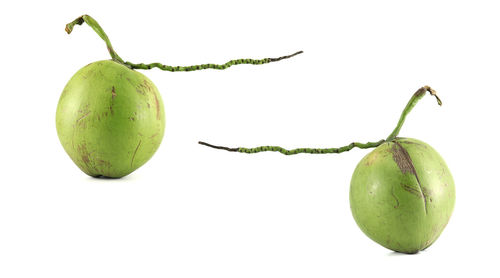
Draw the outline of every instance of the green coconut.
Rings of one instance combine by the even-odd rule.
[[[385,247],[398,252],[409,253],[416,253],[427,248],[438,238],[450,219],[455,204],[455,188],[452,176],[444,160],[431,146],[419,140],[407,138],[397,138],[391,141],[383,143],[363,158],[356,167],[351,180],[350,195],[350,203],[353,216],[360,229],[370,238]]]
[[[428,92],[435,97],[441,106],[441,101],[434,90],[426,85],[415,92],[403,111],[395,129],[387,138],[374,142],[361,143],[357,142],[338,148],[306,148],[286,149],[279,146],[263,146],[252,148],[237,147],[231,148],[209,144],[204,142],[199,143],[213,148],[242,153],[256,153],[268,151],[279,152],[286,155],[292,155],[302,153],[316,154],[341,153],[356,148],[376,148],[363,158],[356,168],[351,180],[350,197],[351,210],[355,220],[363,232],[369,237],[381,245],[395,251],[405,253],[415,253],[428,247],[437,239],[447,224],[451,216],[455,201],[455,188],[451,174],[443,159],[432,147],[419,140],[397,137],[407,115],[421,98]]]
[[[64,89],[58,104],[56,116],[56,127],[60,141],[65,150],[76,165],[85,173],[94,177],[102,176],[116,178],[126,176],[147,162],[157,150],[163,138],[165,123],[165,116],[162,98],[155,85],[146,76],[119,63],[111,60],[105,60],[92,63],[82,68],[73,76]]]
[[[163,138],[165,122],[165,114],[161,96],[156,87],[147,77],[135,70],[138,69],[146,70],[154,68],[172,72],[211,69],[224,70],[234,65],[245,64],[259,65],[278,61],[292,57],[302,52],[276,58],[254,59],[239,59],[231,60],[224,64],[205,64],[189,66],[171,66],[158,63],[149,64],[126,62],[115,52],[107,35],[96,21],[88,15],[82,15],[66,25],[66,32],[70,35],[75,25],[86,23],[105,41],[109,53],[112,59],[92,63],[79,70],[66,85],[60,98],[57,109],[56,118],[56,125],[58,136],[65,150],[76,165],[85,173],[94,177],[103,177],[118,178],[128,175],[148,161],[157,150]]]

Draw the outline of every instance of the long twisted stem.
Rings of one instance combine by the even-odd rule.
[[[238,148],[231,148],[213,145],[200,141],[199,144],[217,149],[221,149],[232,152],[251,153],[265,152],[268,151],[279,152],[285,155],[292,155],[302,153],[316,154],[339,153],[351,150],[356,147],[361,149],[374,148],[386,142],[392,141],[398,135],[407,115],[424,95],[427,92],[436,97],[439,105],[442,105],[441,101],[434,90],[428,86],[424,86],[415,92],[409,101],[402,113],[395,129],[387,139],[374,142],[361,143],[355,142],[345,146],[337,148],[298,148],[289,150],[278,146],[263,146],[252,148],[236,147]]]
[[[254,148],[245,148],[241,147],[235,148],[230,148],[219,146],[212,145],[201,141],[200,140],[199,144],[218,149],[223,149],[228,151],[246,153],[250,154],[269,151],[279,152],[285,155],[292,155],[302,153],[315,154],[319,154],[340,153],[348,151],[355,147],[363,149],[372,148],[376,147],[380,145],[386,141],[382,139],[376,142],[370,142],[364,143],[354,142],[348,145],[338,148],[298,148],[289,150],[278,146],[262,146]]]
[[[212,69],[223,70],[228,68],[234,65],[245,64],[249,64],[258,65],[265,64],[282,60],[287,59],[299,54],[303,53],[303,51],[299,51],[293,54],[284,56],[277,58],[251,59],[239,59],[231,60],[223,64],[205,64],[189,66],[170,66],[159,63],[143,64],[145,63],[138,64],[134,64],[130,62],[124,63],[133,69],[147,69],[158,68],[165,71],[175,72],[180,71],[191,71],[207,69]]]
[[[287,59],[302,53],[304,51],[299,51],[293,54],[279,57],[277,58],[251,59],[239,59],[231,60],[223,64],[205,64],[189,66],[171,66],[158,63],[153,63],[147,64],[141,63],[137,64],[128,61],[124,62],[114,50],[108,37],[97,21],[88,15],[82,15],[73,21],[67,24],[65,29],[68,34],[71,33],[75,25],[81,25],[85,22],[105,41],[108,50],[113,60],[123,64],[132,69],[141,69],[146,70],[154,68],[158,68],[165,71],[175,72],[178,71],[191,71],[207,69],[212,69],[223,70],[235,65],[245,64],[260,65]]]

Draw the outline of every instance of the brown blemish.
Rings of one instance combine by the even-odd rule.
[[[145,79],[141,84],[137,85],[136,90],[136,92],[140,94],[145,96],[146,95],[146,91],[152,91],[152,90],[149,84],[148,84]]]
[[[391,149],[393,156],[393,158],[403,174],[410,173],[416,176],[416,172],[410,157],[408,153],[398,142],[394,141],[393,143],[394,143]]]
[[[108,161],[102,160],[98,160],[98,164],[101,166],[104,166],[109,168],[110,166],[111,168],[111,163]],[[102,170],[101,172],[103,172]]]
[[[154,89],[154,86],[146,80],[143,80],[143,82],[136,86],[136,92],[140,94],[145,96],[147,92],[152,93],[156,102],[154,104],[156,108],[156,119],[159,120],[161,119],[160,112],[160,105],[158,97]],[[147,104],[148,108],[150,108],[150,104],[148,102]]]
[[[144,79],[143,81],[144,85],[148,90],[152,91],[152,88],[151,83],[150,85],[148,81]]]
[[[114,99],[117,95],[115,91],[115,87],[113,85],[111,93],[112,95],[112,100],[114,100]]]
[[[88,172],[92,171],[90,170],[95,168],[90,164],[92,164],[90,158],[91,154],[92,153],[88,152],[87,147],[85,143],[78,145],[77,150],[83,163],[85,164],[85,169],[86,167]],[[82,167],[84,166],[82,165],[81,165]]]
[[[372,165],[377,159],[378,158],[378,154],[376,152],[372,152],[372,154],[371,152],[367,158],[366,157],[365,165],[368,166]]]
[[[423,186],[422,191],[423,195],[427,198],[431,198],[433,195],[432,191],[424,187]]]
[[[159,133],[156,133],[151,136],[150,135],[150,139],[151,139],[157,136]]]
[[[145,95],[145,92],[138,88],[136,88],[136,92],[142,95]]]
[[[115,91],[115,87],[113,85],[111,92],[112,99],[111,100],[111,104],[109,108],[111,115],[114,115],[113,107],[114,103],[114,100],[117,95]]]
[[[81,122],[80,121],[87,117],[91,112],[91,110],[89,108],[89,104],[86,104],[84,107],[78,110],[79,111],[77,112],[82,114],[82,116],[79,116],[81,117],[77,119],[75,123],[77,124]]]
[[[78,123],[83,119],[87,117],[91,112],[92,111],[89,111],[83,115],[79,118],[78,118],[76,122]]]
[[[391,192],[392,197],[395,199],[396,203],[396,206],[395,204],[394,208],[398,208],[400,204],[399,201],[394,192],[394,187],[393,185]]]
[[[129,77],[126,77],[126,79],[131,85],[135,86],[135,85]]]
[[[445,166],[441,163],[440,162],[441,171],[439,175],[439,178],[442,180],[446,173],[445,170]]]
[[[415,188],[410,185],[405,184],[401,184],[401,187],[408,192],[416,196],[417,197],[422,198],[422,196],[421,191]]]
[[[424,208],[427,215],[427,202],[425,193],[420,182],[414,166],[410,156],[406,149],[402,145],[396,141],[393,141],[393,145],[391,149],[393,156],[393,158],[403,174],[410,173],[414,175],[417,181],[420,191],[421,196],[424,202]]]
[[[137,152],[141,144],[142,140],[140,140],[134,152],[131,160],[130,167],[132,167],[133,163],[134,160]]]
[[[160,120],[160,106],[158,98],[155,92],[152,92],[154,96],[155,100],[156,110],[156,116],[157,120]]]
[[[82,161],[86,164],[88,164],[90,161],[89,157],[88,156],[88,155],[83,154],[81,155]]]

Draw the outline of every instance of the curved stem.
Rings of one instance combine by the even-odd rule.
[[[85,22],[88,25],[104,40],[107,46],[107,48],[113,60],[114,60],[123,64],[124,62],[114,50],[108,37],[101,27],[91,16],[87,15],[82,15],[66,25],[65,31],[69,34],[72,32],[74,26],[77,25],[81,25]]]
[[[224,64],[205,64],[189,66],[170,66],[159,63],[143,64],[145,63],[136,64],[128,61],[124,62],[114,50],[108,37],[97,21],[88,15],[82,15],[66,25],[65,31],[69,34],[71,33],[75,25],[81,25],[85,22],[105,41],[108,50],[113,60],[121,63],[132,69],[141,69],[145,70],[154,68],[158,68],[162,70],[173,72],[180,71],[191,71],[207,69],[214,69],[223,70],[234,65],[247,64],[260,65],[287,59],[302,53],[304,51],[299,51],[293,54],[275,58],[267,58],[258,60],[256,59],[238,59],[232,60]]]
[[[356,147],[362,149],[373,148],[378,146],[385,142],[383,139],[376,142],[370,142],[364,143],[354,142],[348,145],[342,147],[336,148],[298,148],[289,150],[278,146],[261,146],[253,148],[245,148],[241,147],[235,148],[229,148],[221,146],[217,146],[213,145],[200,141],[199,144],[203,145],[217,149],[221,149],[233,152],[238,152],[251,154],[255,153],[271,151],[275,152],[279,152],[285,155],[292,155],[301,153],[316,154],[321,154],[340,153],[348,151]]]
[[[399,133],[401,129],[408,114],[418,102],[425,94],[428,91],[431,95],[435,96],[437,101],[440,106],[442,105],[440,98],[439,98],[434,90],[428,86],[424,86],[415,92],[404,109],[397,124],[397,125],[391,134],[387,137],[386,141],[392,141]]]
[[[223,64],[205,64],[189,66],[171,66],[158,63],[145,64],[143,63],[139,64],[135,64],[127,61],[128,62],[124,63],[133,69],[141,69],[145,70],[154,68],[158,68],[165,71],[175,72],[180,71],[186,71],[184,72],[199,70],[208,69],[212,69],[223,70],[228,68],[234,65],[245,64],[249,64],[258,65],[265,64],[282,60],[290,58],[299,54],[303,53],[303,51],[299,51],[293,54],[284,56],[277,58],[251,59],[239,59],[231,60]]]
[[[201,141],[197,143],[216,149],[221,149],[232,152],[251,153],[265,152],[268,151],[279,152],[285,155],[292,155],[302,153],[316,154],[339,153],[349,151],[356,147],[361,149],[374,148],[386,142],[392,141],[398,135],[407,115],[413,108],[416,104],[425,94],[427,92],[436,97],[439,105],[443,104],[434,90],[428,86],[424,86],[415,92],[406,106],[400,118],[396,127],[386,140],[380,140],[376,142],[370,142],[364,143],[354,142],[345,146],[337,148],[298,148],[289,150],[278,146],[263,146],[252,148],[246,148],[242,147],[232,148],[212,145]]]

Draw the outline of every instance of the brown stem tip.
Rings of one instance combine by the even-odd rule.
[[[199,141],[198,143],[202,145],[217,149],[220,149],[232,152],[238,152],[239,148],[230,148],[221,146],[217,146],[209,144],[205,142]]]
[[[290,58],[303,53],[303,51],[299,51],[293,54],[280,57],[276,58],[269,58],[269,61],[272,62],[276,62],[281,60]]]
[[[426,85],[426,86],[423,87],[431,94],[431,95],[435,97],[438,103],[438,105],[442,106],[442,102],[440,98],[438,96],[435,90],[431,88],[432,87]]]

